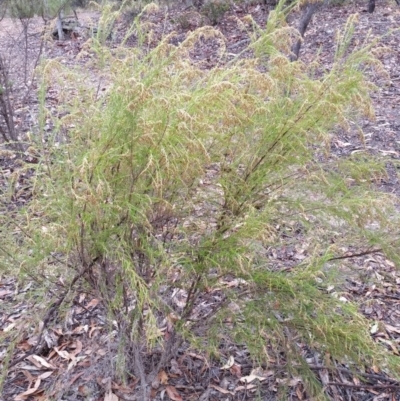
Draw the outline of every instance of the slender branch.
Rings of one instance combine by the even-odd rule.
[[[142,396],[144,400],[148,400],[148,386],[145,373],[142,355],[141,355],[139,342],[135,341],[133,345],[134,360],[136,375],[138,375],[141,386]],[[142,331],[141,329],[143,326],[143,322],[142,318],[140,318],[139,325],[140,329],[139,330],[139,334],[140,336]]]
[[[182,313],[181,319],[186,319],[192,311],[192,307],[196,298],[195,296],[197,291],[197,286],[201,278],[201,274],[198,274],[194,280],[192,281],[187,297],[186,304]]]

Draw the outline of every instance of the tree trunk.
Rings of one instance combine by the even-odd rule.
[[[368,12],[371,13],[373,13],[375,9],[375,0],[369,0]]]
[[[64,41],[65,37],[64,36],[63,28],[62,24],[63,20],[63,14],[64,14],[62,9],[61,9],[58,14],[56,23],[58,35],[58,39],[62,41]]]
[[[311,20],[314,14],[322,3],[322,1],[317,1],[313,2],[307,2],[302,8],[302,13],[299,24],[298,29],[301,36],[293,46],[291,50],[290,60],[295,61],[298,59],[300,50],[304,35]]]

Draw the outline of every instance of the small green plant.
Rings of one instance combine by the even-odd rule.
[[[212,0],[205,3],[201,8],[201,13],[209,20],[211,25],[217,25],[226,12],[230,9],[230,5],[229,1],[225,0]]]
[[[124,0],[121,5],[117,8],[118,12],[120,12],[123,18],[127,23],[128,25],[132,24],[135,20],[141,13],[146,6],[152,3],[152,1],[150,0],[138,0],[140,1],[132,0]]]
[[[186,14],[182,14],[177,17],[176,22],[180,27],[180,28],[185,30],[189,30],[192,26],[189,16]]]
[[[197,28],[203,25],[203,17],[197,12],[193,11],[189,11],[178,15],[175,20],[175,22],[181,29],[185,30],[189,30],[195,28]]]
[[[185,30],[189,30],[192,26],[189,15],[186,13],[179,15],[176,20],[176,22],[180,27],[181,29]]]
[[[344,6],[344,5],[349,3],[352,1],[346,0],[329,0],[327,3],[328,5],[333,6]]]

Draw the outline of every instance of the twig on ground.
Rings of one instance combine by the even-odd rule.
[[[330,386],[347,387],[359,389],[365,388],[366,389],[392,389],[399,390],[400,392],[400,386],[398,383],[397,385],[391,384],[378,384],[374,385],[364,384],[358,384],[360,385],[350,383],[330,382],[326,384]]]
[[[361,377],[378,380],[383,380],[389,382],[393,385],[397,385],[400,389],[400,382],[394,379],[389,378],[382,374],[375,374],[359,372],[355,372],[347,368],[339,367],[332,368],[327,366],[309,365],[309,368],[313,370],[320,370],[327,369],[325,370],[335,371],[335,370]]]
[[[353,253],[346,255],[330,258],[326,261],[330,261],[339,260],[353,258],[358,257],[365,256],[370,254],[382,252],[383,250],[382,248],[378,248],[376,249],[368,250],[363,252],[357,253]]]

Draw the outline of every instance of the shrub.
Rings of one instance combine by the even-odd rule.
[[[84,4],[82,2],[78,2],[78,3],[73,0],[52,0],[48,1],[42,0],[11,0],[8,6],[10,11],[11,17],[21,19],[31,18],[37,15],[43,16],[47,18],[55,18],[61,9],[67,9],[67,10],[71,7],[80,6]]]
[[[207,17],[210,22],[211,25],[217,25],[220,20],[224,15],[230,8],[230,3],[226,0],[213,0],[206,2],[201,8],[201,13],[205,16]]]
[[[193,11],[189,11],[181,14],[176,17],[174,21],[180,29],[187,30],[198,28],[203,25],[205,24],[203,22],[204,18],[197,12]]]
[[[80,103],[63,105],[73,112],[58,123],[70,128],[65,145],[46,149],[46,157],[37,170],[33,200],[23,213],[24,219],[1,222],[12,231],[18,253],[10,246],[3,263],[20,263],[21,269],[74,284],[83,278],[107,305],[110,321],[115,321],[121,344],[125,344],[117,363],[108,357],[116,375],[133,374],[139,378],[143,392],[180,346],[191,344],[218,356],[218,344],[229,339],[247,348],[254,362],[267,363],[283,352],[291,372],[302,375],[307,391],[315,397],[321,391],[296,344],[305,343],[313,350],[351,365],[380,364],[395,370],[395,363],[369,336],[367,325],[355,306],[332,296],[326,288],[334,284],[340,289],[334,262],[327,261],[344,246],[364,247],[379,244],[391,257],[397,253],[396,219],[391,211],[392,197],[372,190],[376,179],[384,173],[383,164],[354,156],[340,161],[328,156],[326,146],[329,131],[361,113],[371,115],[370,86],[363,72],[376,63],[368,46],[348,50],[350,24],[337,45],[336,58],[331,70],[317,78],[316,66],[289,62],[284,53],[290,49],[287,32],[278,22],[285,17],[277,11],[250,47],[256,55],[249,59],[236,59],[221,67],[206,70],[190,62],[190,51],[201,37],[215,37],[223,60],[224,39],[219,32],[207,27],[199,28],[177,47],[170,45],[170,36],[148,53],[135,49],[104,50],[103,67],[111,83],[108,93],[98,101],[90,88],[82,89],[82,80],[70,80],[71,73],[54,62],[46,68],[46,82],[67,80],[64,96],[72,102],[68,92],[75,81]],[[303,257],[288,267],[270,254],[301,245]],[[148,370],[143,350],[161,355],[153,368]]]
[[[142,0],[138,1],[134,0],[123,0],[122,3],[120,7],[116,6],[116,12],[121,12],[124,20],[130,25],[141,13],[146,6],[147,5],[151,3],[151,1],[149,0]]]

